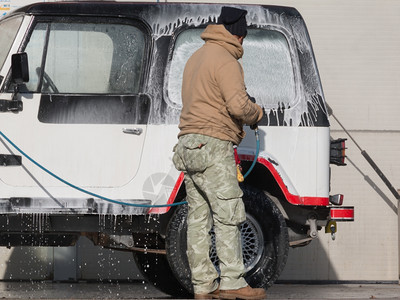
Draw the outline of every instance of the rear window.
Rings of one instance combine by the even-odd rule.
[[[247,90],[250,95],[256,98],[257,103],[268,109],[275,109],[281,107],[290,107],[296,105],[296,89],[294,71],[290,50],[286,37],[280,32],[275,30],[259,29],[249,29],[248,34],[243,43],[244,50],[243,65]],[[171,105],[177,107],[181,107],[181,90],[183,70],[186,62],[193,53],[205,43],[199,36],[204,29],[189,29],[179,34],[176,40],[167,78],[167,98]]]

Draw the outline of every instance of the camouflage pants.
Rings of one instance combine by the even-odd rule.
[[[246,286],[247,284],[243,277],[244,269],[241,245],[239,225],[246,219],[244,205],[241,198],[243,194],[236,177],[236,168],[232,143],[214,138],[198,134],[189,134],[180,137],[179,142],[175,148],[174,163],[177,169],[185,173],[185,182],[189,209],[187,221],[188,226],[187,235],[188,248],[187,253],[192,276],[192,281],[195,293],[199,294],[208,293],[218,288],[218,277],[220,281],[220,289],[238,289]],[[213,225],[216,239],[216,249],[219,259],[220,273],[219,275],[209,257],[211,242],[210,231]]]

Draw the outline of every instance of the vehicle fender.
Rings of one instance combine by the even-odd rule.
[[[301,205],[324,206],[329,205],[329,197],[318,197],[314,196],[300,195],[297,191],[290,179],[277,159],[267,152],[262,152],[257,158],[257,162],[256,167],[258,166],[264,168],[270,172],[282,193],[284,197],[290,204],[297,205]],[[240,148],[239,157],[240,161],[244,161],[253,162],[255,154],[253,149]]]

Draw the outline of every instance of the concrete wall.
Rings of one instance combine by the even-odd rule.
[[[355,139],[359,145],[369,153],[396,188],[400,188],[400,119],[397,115],[400,111],[399,91],[397,87],[400,79],[400,57],[398,49],[400,42],[400,2],[396,0],[325,0],[270,0],[251,3],[286,5],[296,7],[304,17],[311,36],[326,98],[335,115]],[[332,167],[332,194],[341,193],[345,194],[345,204],[355,206],[355,222],[339,224],[336,240],[332,241],[329,235],[323,233],[307,247],[291,249],[288,263],[281,277],[284,280],[308,280],[397,281],[399,277],[398,202],[366,162],[353,142],[347,140],[348,167]],[[61,278],[76,274],[84,279],[105,278],[139,278],[130,253],[118,253],[93,247],[87,240],[81,240],[76,248],[26,248],[0,249],[1,278],[8,279],[30,278],[43,279],[54,273]],[[347,137],[336,121],[331,117],[332,133],[333,138]],[[28,2],[15,0],[16,4]],[[56,270],[66,270],[62,274]]]
[[[327,101],[333,110],[335,117],[341,122],[354,138],[361,148],[367,151],[396,188],[400,188],[400,163],[398,159],[400,152],[400,119],[397,115],[400,111],[399,93],[400,65],[399,48],[400,1],[331,1],[272,1],[272,3],[297,7],[305,19],[310,33]],[[332,194],[341,193],[345,194],[345,204],[356,206],[355,222],[339,224],[337,239],[333,241],[326,235],[321,234],[319,240],[304,248],[291,250],[289,261],[281,279],[340,280],[354,280],[387,281],[398,280],[399,276],[398,205],[397,201],[361,155],[360,151],[352,141],[347,140],[348,167],[332,166]],[[332,133],[333,138],[347,137],[336,121],[331,117]]]

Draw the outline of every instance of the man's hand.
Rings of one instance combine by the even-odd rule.
[[[255,98],[251,96],[247,93],[247,95],[250,101],[254,103],[256,103],[256,99]],[[258,128],[258,123],[254,123],[256,124],[250,125],[250,129],[254,130]]]

